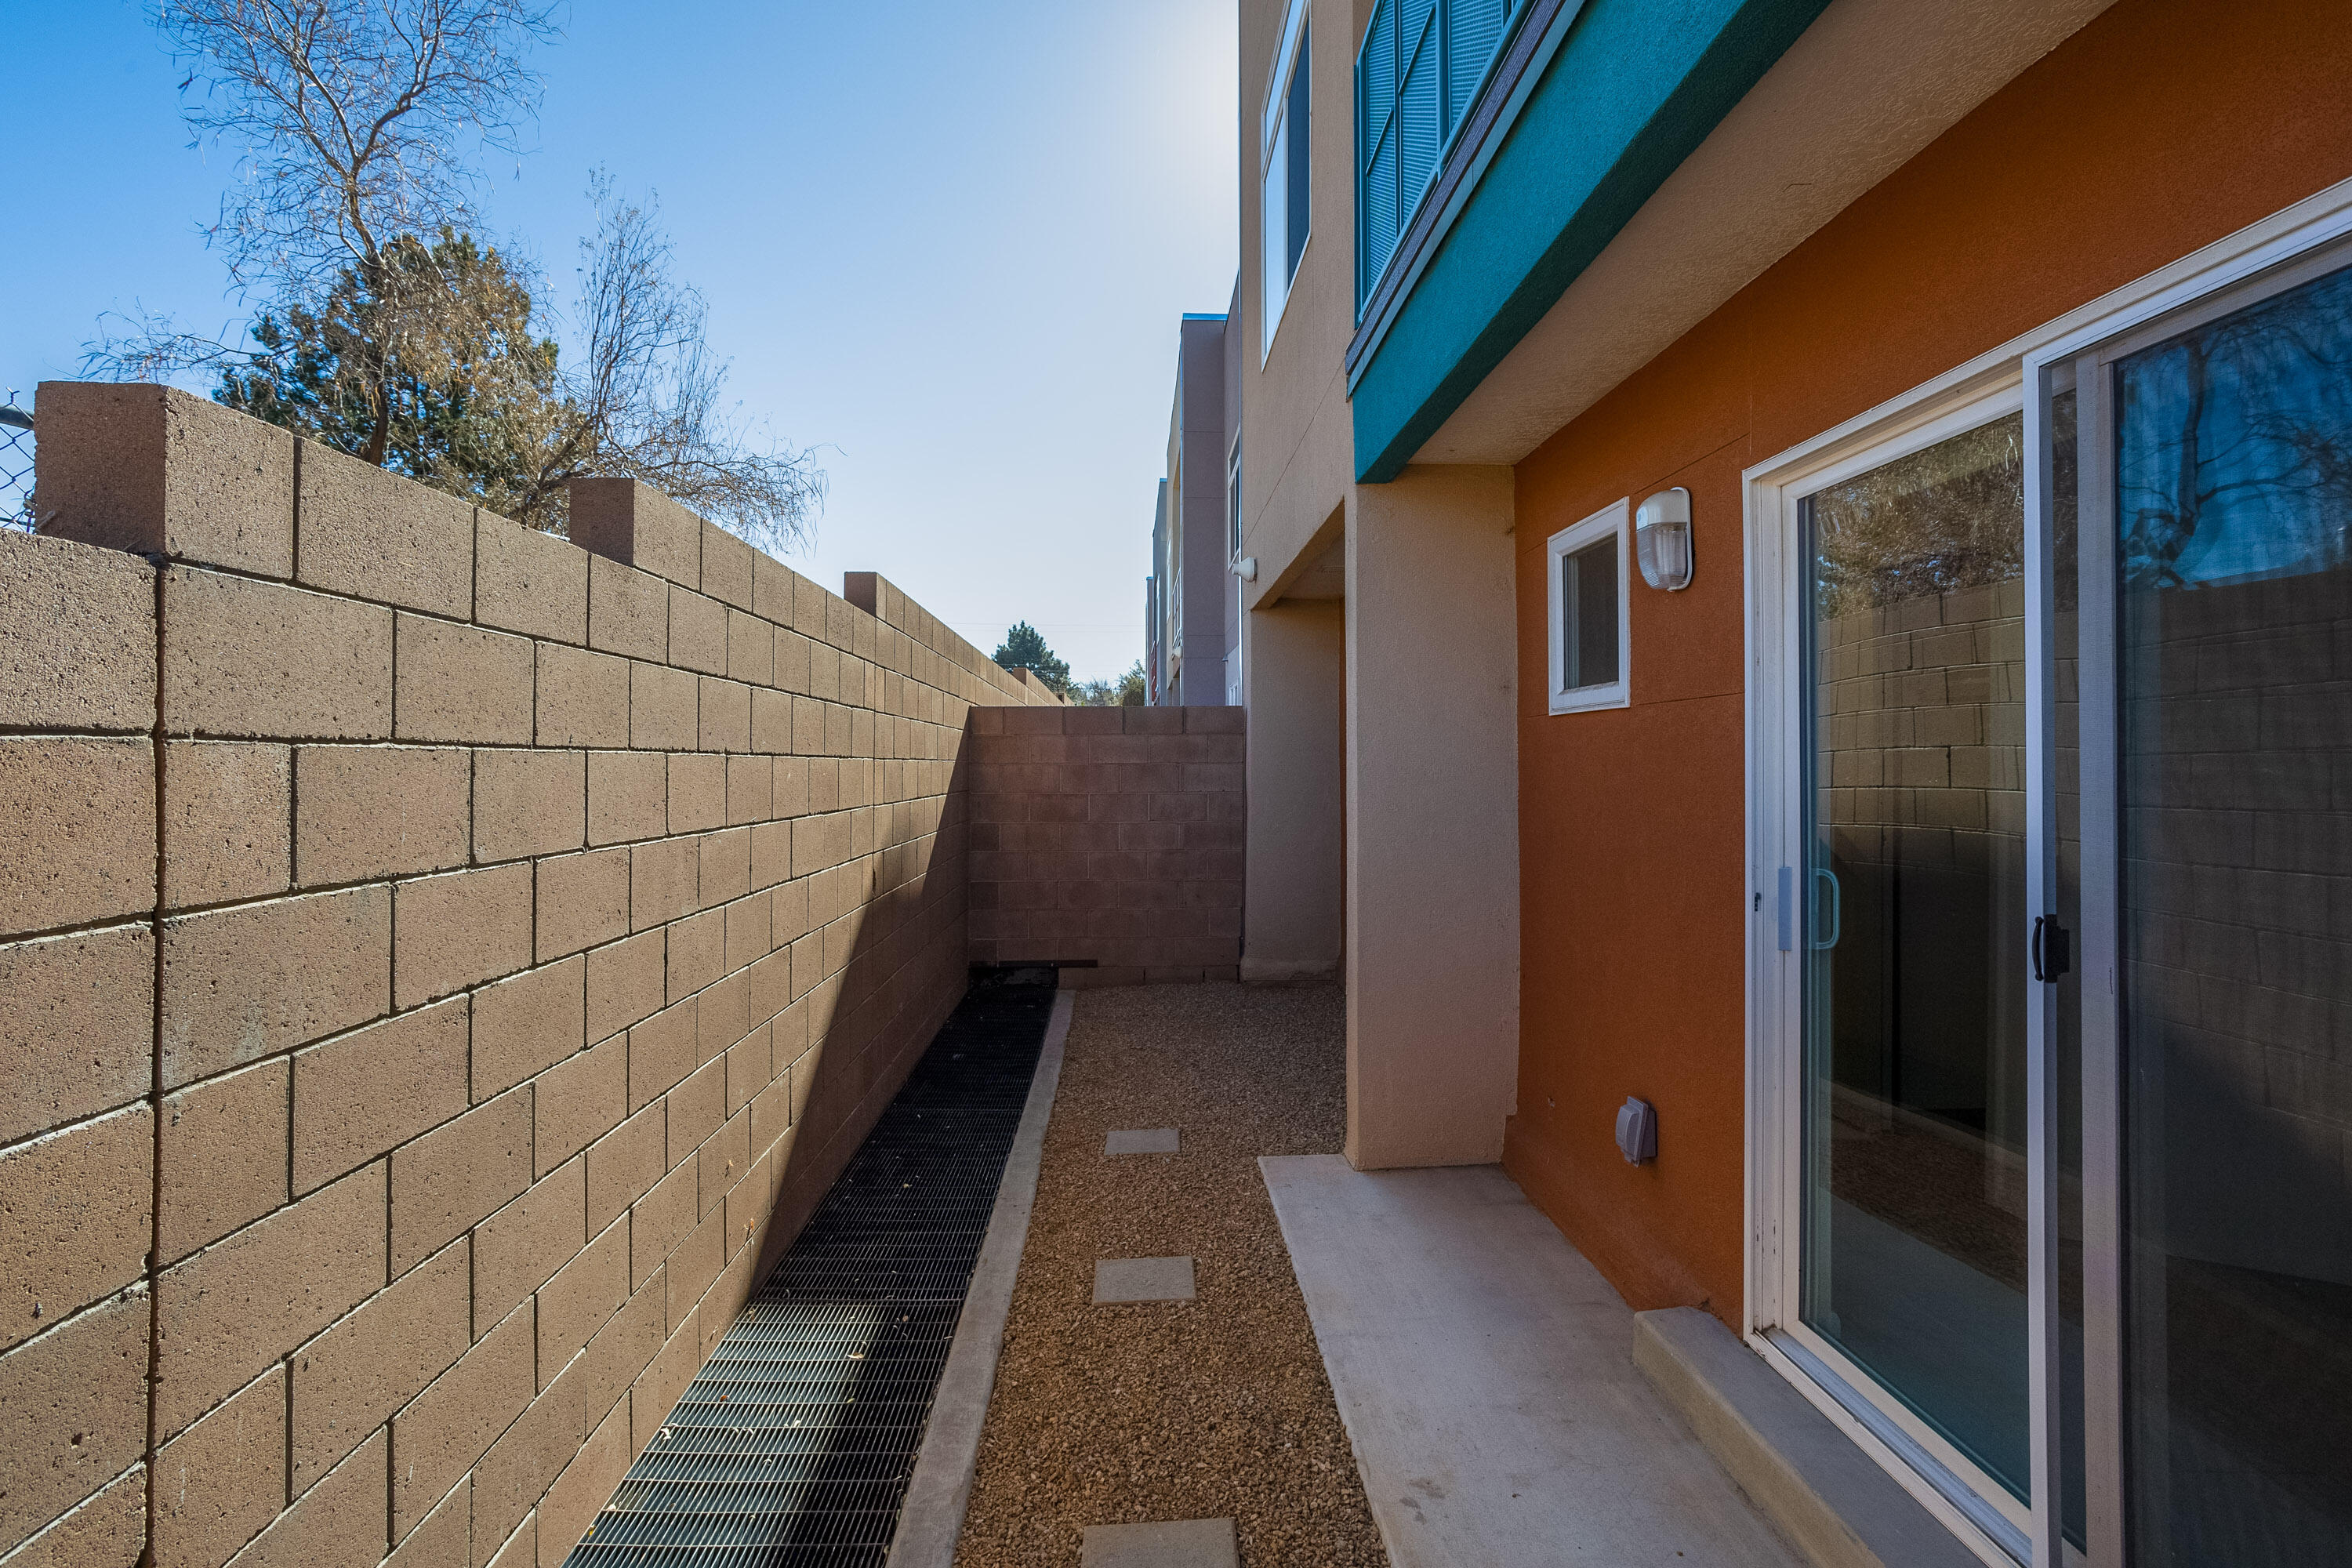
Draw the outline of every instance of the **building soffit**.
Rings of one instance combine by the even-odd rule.
[[[1625,63],[1663,47],[1653,34],[1629,39],[1627,22],[1648,0],[1592,0],[1566,37],[1393,322],[1360,369],[1353,410],[1357,471],[1366,482],[1391,479],[1408,461],[1512,465],[2104,8],[2111,0],[1962,0],[1931,8],[1903,0],[1785,0],[1722,5],[1723,26],[1706,47],[1685,47],[1681,75],[1665,60],[1637,69]],[[1551,123],[1560,114],[1591,114],[1598,92],[1608,124],[1580,129]],[[1605,100],[1646,74],[1646,104]],[[1562,191],[1530,197],[1547,180]]]

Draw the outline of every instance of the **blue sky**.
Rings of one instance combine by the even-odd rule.
[[[1225,310],[1235,266],[1234,8],[1228,0],[890,1],[853,5],[572,0],[562,40],[534,56],[548,82],[529,153],[495,168],[484,226],[531,253],[567,294],[577,238],[593,221],[583,191],[592,166],[605,165],[629,194],[657,192],[679,271],[709,297],[712,346],[732,362],[731,394],[794,443],[823,446],[833,489],[814,550],[793,563],[837,591],[844,570],[879,570],[986,649],[1013,619],[1031,619],[1081,676],[1114,674],[1139,656],[1151,508],[1164,458],[1181,312]],[[178,76],[141,6],[127,0],[7,0],[10,151],[0,168],[13,243],[0,332],[0,386],[70,377],[103,312],[145,307],[209,331],[236,331],[246,317],[200,234],[233,163],[226,148],[192,151],[178,117]]]

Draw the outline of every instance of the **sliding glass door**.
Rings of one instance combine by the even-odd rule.
[[[1759,1335],[1990,1560],[2119,1568],[2286,1568],[2352,1561],[2352,251],[2285,261],[2027,359],[2009,390],[1976,388],[1772,481],[1779,530],[1759,541],[1762,636],[1783,654],[1759,679],[1767,771],[1759,774],[1759,1016],[1780,1045],[1759,1084],[1778,1150],[1762,1163]]]

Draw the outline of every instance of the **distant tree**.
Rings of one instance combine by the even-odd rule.
[[[1092,679],[1073,683],[1066,694],[1072,704],[1088,706],[1143,706],[1146,679],[1139,659],[1126,673],[1115,678]]]
[[[1146,699],[1146,677],[1141,661],[1138,660],[1118,679],[1117,685],[1117,704],[1123,706],[1143,706]]]
[[[997,665],[1008,670],[1026,668],[1034,672],[1057,695],[1067,694],[1070,686],[1068,663],[1054,655],[1040,633],[1024,621],[1013,626],[992,657]]]
[[[708,350],[703,298],[670,277],[671,248],[650,205],[623,201],[601,173],[591,179],[598,228],[583,245],[576,363],[558,363],[552,316],[527,263],[474,239],[479,154],[518,151],[517,132],[535,111],[540,79],[521,63],[530,45],[553,35],[543,0],[165,0],[158,23],[189,71],[191,131],[242,144],[241,171],[207,237],[225,253],[234,288],[263,298],[247,346],[226,345],[152,316],[90,346],[91,368],[131,378],[161,379],[194,368],[218,375],[221,399],[377,464],[466,494],[540,528],[562,529],[567,481],[588,473],[641,479],[771,551],[803,542],[825,485],[809,453],[760,439],[720,410],[727,365]]]

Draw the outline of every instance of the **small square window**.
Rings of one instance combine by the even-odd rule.
[[[1551,713],[1626,706],[1629,700],[1630,647],[1627,563],[1630,501],[1624,500],[1550,537],[1547,554]]]

